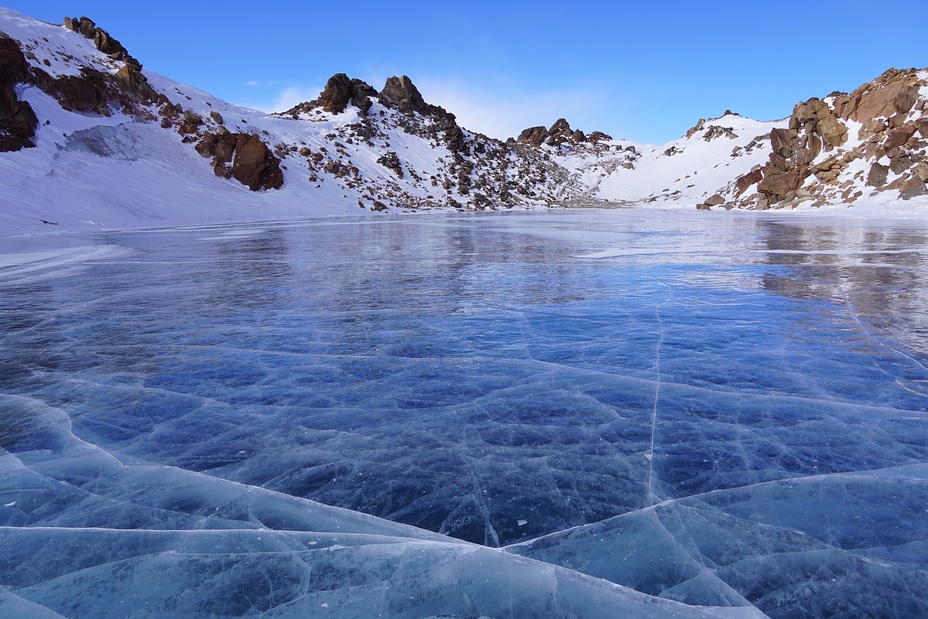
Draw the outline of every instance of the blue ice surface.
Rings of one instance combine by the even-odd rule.
[[[424,216],[110,233],[65,242],[120,246],[127,251],[65,269],[0,275],[0,616],[104,616],[559,617],[911,617],[928,616],[928,226],[746,214],[616,211]]]

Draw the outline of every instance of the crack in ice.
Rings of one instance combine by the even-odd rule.
[[[665,336],[664,324],[661,314],[661,309],[670,299],[673,294],[673,288],[661,279],[656,277],[646,270],[646,275],[667,289],[667,296],[655,306],[655,314],[659,330],[659,336],[655,348],[655,373],[654,398],[650,423],[651,427],[649,449],[644,453],[648,463],[647,488],[649,501],[652,505],[659,500],[654,490],[653,480],[654,466],[653,462],[658,409],[661,392],[662,381],[661,370],[661,354]]]
[[[858,326],[868,338],[881,347],[888,349],[910,361],[928,373],[928,368],[919,360],[899,349],[878,339],[863,323],[846,294],[842,294],[841,297],[847,307],[850,314]],[[928,394],[914,389],[902,383],[898,377],[893,377],[896,384],[910,393],[924,397],[928,397]],[[891,375],[877,363],[880,370],[888,375]]]

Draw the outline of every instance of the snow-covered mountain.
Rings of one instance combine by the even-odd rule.
[[[119,42],[87,18],[67,18],[62,25],[48,24],[0,7],[0,197],[0,226],[10,234],[57,225],[63,228],[113,228],[287,218],[381,211],[396,212],[427,208],[488,209],[522,207],[615,205],[760,208],[803,205],[825,206],[879,195],[883,201],[923,195],[928,174],[924,146],[928,119],[922,118],[928,91],[928,71],[891,72],[851,93],[798,104],[791,118],[770,122],[753,121],[727,111],[721,118],[700,121],[681,138],[661,146],[638,144],[596,132],[587,135],[560,118],[550,128],[534,127],[505,142],[459,127],[453,114],[426,101],[408,76],[390,77],[381,90],[340,73],[332,77],[319,97],[285,112],[269,114],[232,105],[195,88],[144,70]]]

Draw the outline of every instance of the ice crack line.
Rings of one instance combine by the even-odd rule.
[[[846,294],[842,294],[841,297],[848,308],[850,314],[858,326],[868,338],[878,345],[882,347],[886,348],[907,359],[928,373],[928,368],[921,361],[901,350],[891,345],[880,340],[864,325]],[[925,393],[911,388],[902,383],[901,379],[890,374],[890,376],[894,378],[895,383],[907,391],[923,397],[928,397]],[[889,375],[887,371],[877,364],[880,370]]]
[[[653,459],[655,447],[655,441],[657,418],[662,383],[661,366],[661,354],[665,336],[665,330],[661,312],[662,307],[669,301],[673,293],[673,288],[663,280],[646,271],[647,276],[667,289],[667,296],[655,306],[655,314],[659,330],[658,340],[655,347],[655,384],[653,404],[650,422],[651,428],[649,449],[644,453],[648,461],[648,473],[647,484],[648,496],[651,506],[660,502],[654,490],[653,480],[654,466]]]

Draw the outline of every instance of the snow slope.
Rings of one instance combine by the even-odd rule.
[[[731,114],[699,123],[682,138],[658,147],[621,140],[539,147],[497,141],[452,125],[459,135],[448,137],[448,118],[425,111],[403,111],[375,99],[367,113],[352,105],[335,114],[305,104],[302,113],[272,115],[230,104],[194,87],[143,70],[159,101],[140,100],[131,109],[112,102],[103,112],[66,110],[35,78],[14,84],[17,97],[31,106],[39,120],[34,148],[0,154],[0,235],[71,230],[114,229],[273,220],[428,209],[478,209],[621,205],[692,208],[718,193],[728,197],[735,179],[763,165],[770,155],[770,130],[785,127],[787,121],[759,122]],[[114,80],[124,63],[98,50],[93,41],[61,25],[45,24],[0,6],[0,32],[19,42],[33,75],[43,71],[50,80],[69,76],[79,80],[89,69]],[[207,154],[200,156],[198,143],[222,133],[259,137],[279,161],[284,180],[282,188],[253,192],[234,180],[217,176]],[[855,208],[893,208],[897,214],[928,210],[925,195],[900,205],[884,193],[856,201]],[[194,126],[182,126],[187,117],[198,119]],[[828,205],[844,207],[839,195]],[[392,156],[399,166],[387,165]]]

